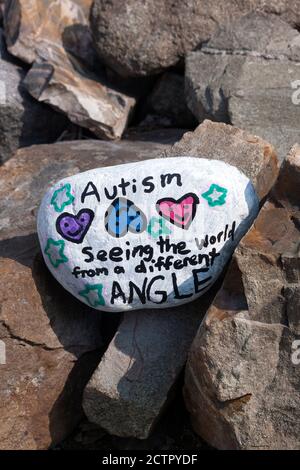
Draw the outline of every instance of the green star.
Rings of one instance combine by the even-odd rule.
[[[68,183],[56,190],[55,190],[51,199],[51,203],[54,207],[55,211],[60,212],[62,212],[66,206],[70,204],[74,201],[74,197],[71,193],[71,185]]]
[[[227,189],[221,187],[215,184],[212,184],[207,192],[203,193],[202,196],[204,198],[208,201],[209,206],[213,207],[218,205],[222,205],[225,204],[226,200],[227,193]]]
[[[91,307],[103,306],[105,305],[105,301],[102,295],[103,284],[97,284],[93,285],[89,284],[86,284],[85,289],[79,292],[80,296],[84,297]]]
[[[64,263],[68,261],[68,259],[64,254],[65,243],[63,240],[55,241],[51,238],[48,238],[46,246],[44,252],[48,257],[50,262],[54,268],[58,268],[59,264]]]
[[[153,238],[157,238],[158,236],[171,234],[171,230],[167,227],[165,223],[165,219],[159,218],[158,218],[154,216],[150,219],[147,229],[147,231]],[[157,228],[157,230],[155,230],[155,229],[155,224]]]

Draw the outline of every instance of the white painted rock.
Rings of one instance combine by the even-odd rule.
[[[43,198],[38,215],[38,235],[46,264],[57,280],[78,299],[99,310],[118,311],[133,309],[167,307],[186,303],[202,295],[217,279],[238,242],[248,229],[258,212],[259,202],[250,180],[236,168],[220,161],[188,157],[158,159],[92,170],[62,180],[49,190]]]

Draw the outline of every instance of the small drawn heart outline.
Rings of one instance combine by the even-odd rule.
[[[176,199],[169,197],[162,198],[158,200],[156,204],[156,208],[159,214],[170,222],[174,225],[186,230],[189,228],[196,214],[197,206],[200,202],[198,196],[193,193],[187,193],[180,198]],[[191,211],[187,214],[186,208],[191,206]],[[187,202],[188,199],[191,199],[192,201]]]
[[[129,232],[139,234],[146,230],[147,226],[147,219],[145,215],[141,209],[132,201],[124,197],[118,197],[111,203],[107,210],[105,214],[105,228],[108,233],[112,236],[116,238],[120,238],[124,236]],[[120,217],[123,217],[126,216],[126,223],[122,219],[120,224]],[[111,218],[115,218],[115,224],[111,222]]]
[[[91,225],[94,218],[94,213],[91,209],[87,209],[83,208],[75,215],[67,212],[63,213],[57,218],[56,223],[56,230],[64,239],[73,243],[80,244],[83,240]],[[71,222],[75,222],[75,224],[76,232],[68,233],[71,226]]]

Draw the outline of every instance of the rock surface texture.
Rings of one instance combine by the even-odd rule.
[[[186,59],[186,79],[185,86],[187,104],[199,121],[209,116],[215,120],[227,122],[256,134],[269,141],[274,145],[281,160],[285,157],[290,148],[300,137],[298,124],[300,116],[299,93],[300,53],[300,33],[277,16],[254,12],[245,16],[226,27],[221,28],[209,42],[198,51],[191,52]]]
[[[26,74],[21,67],[14,62],[13,57],[7,53],[2,30],[0,28],[0,164],[12,156],[17,148],[27,146],[36,143],[50,143],[59,137],[66,126],[67,120],[51,109],[44,105],[35,101],[28,93],[22,82]]]
[[[180,451],[208,448],[243,450],[300,449],[300,1],[295,0],[0,0],[0,450],[89,449]]]
[[[117,144],[95,141],[78,141],[46,145],[41,145],[19,150],[16,155],[0,168],[0,274],[1,278],[0,297],[0,339],[5,343],[6,359],[0,363],[0,387],[0,449],[44,449],[59,442],[69,434],[82,417],[82,390],[100,359],[103,347],[101,314],[75,300],[50,275],[41,256],[36,233],[36,218],[37,208],[47,185],[61,177],[98,166],[148,158],[164,151],[166,144],[124,141]]]
[[[33,64],[25,80],[25,84],[30,94],[39,101],[49,104],[56,109],[67,115],[72,122],[93,132],[97,137],[109,139],[119,138],[126,127],[130,112],[135,103],[135,99],[109,86],[106,82],[103,72],[96,74],[90,65],[94,63],[93,54],[93,47],[88,22],[89,11],[92,0],[61,0],[40,2],[36,0],[21,0],[17,2],[8,0],[4,18],[5,32],[8,49],[12,54],[29,64]]]
[[[273,147],[267,142],[256,136],[251,135],[247,132],[229,125],[206,120],[192,132],[186,132],[181,139],[172,146],[164,155],[170,157],[182,155],[190,156],[204,154],[205,158],[223,161],[241,170],[252,182],[260,200],[266,196],[276,180],[279,169],[278,159]]]
[[[188,52],[192,50],[211,37],[218,27],[254,10],[263,10],[280,16],[292,24],[300,24],[300,14],[297,0],[246,0],[239,2],[232,0],[219,1],[215,0],[208,2],[204,0],[167,0],[163,2],[159,0],[131,0],[124,2],[113,0],[109,2],[105,0],[95,0],[91,13],[91,26],[99,56],[103,61],[122,75],[134,76],[155,74],[175,64]]]
[[[85,390],[83,404],[85,412],[89,420],[105,428],[108,432],[121,436],[133,436],[143,439],[147,437],[172,394],[173,388],[185,362],[190,344],[215,293],[210,291],[199,300],[177,309],[163,309],[158,312],[151,310],[126,313],[124,319],[88,385]],[[245,132],[227,125],[206,121],[193,132],[184,134],[183,138],[165,153],[164,156],[201,155],[234,165],[244,172],[253,183],[260,199],[266,195],[272,186],[278,174],[278,163],[272,147],[264,141]]]
[[[300,312],[299,228],[300,146],[295,145],[284,162],[274,189],[268,198],[252,228],[243,239],[236,251],[221,288],[208,311],[192,345],[186,369],[185,384],[185,401],[190,412],[195,430],[210,444],[220,449],[299,449],[300,418],[299,411],[300,398],[299,387],[299,343],[295,343],[300,333]]]

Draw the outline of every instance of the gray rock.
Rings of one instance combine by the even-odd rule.
[[[90,168],[149,158],[166,149],[165,141],[169,141],[170,136],[166,134],[165,139],[161,136],[161,143],[124,141],[117,143],[90,141],[65,142],[49,145],[40,145],[22,149],[0,168],[0,274],[1,278],[0,295],[0,340],[5,343],[6,355],[6,364],[0,363],[1,372],[0,391],[0,449],[44,449],[59,442],[71,433],[82,417],[81,401],[83,389],[100,359],[103,346],[102,334],[104,320],[100,313],[82,305],[64,291],[48,272],[42,259],[36,234],[36,211],[46,187],[59,176],[63,177]]]
[[[110,433],[120,436],[133,436],[143,439],[148,436],[164,408],[169,402],[178,377],[186,358],[193,338],[196,333],[205,312],[215,293],[212,289],[200,299],[183,307],[148,312],[143,310],[125,314],[124,319],[88,385],[85,390],[83,404],[85,412],[89,420],[103,427]],[[200,155],[221,160],[236,166],[244,172],[252,181],[260,198],[264,197],[272,186],[278,174],[278,162],[271,146],[260,139],[231,126],[206,121],[193,132],[186,133],[181,140],[165,152],[163,156]]]
[[[60,136],[67,124],[67,122],[65,118],[46,106],[35,101],[28,93],[23,85],[23,81],[25,74],[21,67],[12,62],[9,55],[6,50],[2,30],[0,30],[0,163],[8,159],[14,152],[17,148],[39,143],[46,143],[54,141]]]
[[[292,100],[293,93],[297,92],[293,83],[297,81],[299,74],[300,46],[300,33],[276,16],[259,13],[252,13],[236,21],[232,26],[221,29],[202,50],[189,53],[186,60],[186,80],[185,85],[187,105],[200,122],[207,117],[230,123],[259,135],[272,143],[282,160],[291,146],[300,138],[298,125],[300,109]]]
[[[298,31],[278,16],[265,14],[261,12],[254,12],[243,16],[239,19],[232,23],[220,28],[207,44],[202,47],[202,52],[220,54],[224,51],[235,54],[246,55],[261,56],[265,58],[272,58],[276,59],[285,58],[296,61],[300,59],[300,41]]]
[[[186,101],[188,106],[196,118],[200,122],[207,118],[229,123],[228,108],[228,96],[230,92],[228,89],[228,83],[230,84],[235,77],[229,76],[224,73],[231,59],[228,55],[205,54],[199,51],[189,53],[186,58],[185,81],[185,89]],[[235,60],[238,61],[239,57]]]
[[[180,307],[175,310],[145,311],[127,313],[109,347],[85,390],[83,404],[85,413],[90,421],[99,425],[105,429],[111,434],[124,437],[135,437],[144,439],[148,437],[168,399],[172,395],[171,389],[183,368],[188,350],[207,307],[209,303],[208,299],[212,300],[212,293],[202,303],[195,302],[187,307]]]
[[[235,88],[231,92],[228,104],[229,116],[232,123],[266,139],[273,144],[281,160],[287,155],[289,148],[296,142],[300,141],[299,121],[300,117],[300,105],[293,103],[292,98],[294,90],[291,85],[298,80],[300,75],[300,63],[292,63],[287,61],[269,60],[253,60],[248,58],[241,66],[235,84]]]
[[[134,76],[155,74],[171,66],[202,43],[208,40],[221,25],[230,23],[235,19],[256,9],[276,13],[292,24],[300,24],[300,15],[297,0],[246,0],[239,2],[228,0],[221,2],[215,0],[208,2],[204,0],[169,1],[149,0],[145,1],[133,0],[121,3],[117,0],[96,0],[91,11],[91,26],[99,56],[106,63],[122,75]]]
[[[220,449],[299,449],[300,415],[299,371],[300,353],[295,342],[299,336],[299,315],[300,301],[299,292],[300,266],[298,249],[299,235],[300,146],[295,145],[282,167],[274,190],[263,207],[252,228],[244,238],[236,251],[221,288],[208,311],[193,343],[187,363],[184,394],[195,430],[210,444]]]
[[[16,2],[9,0],[5,12],[4,24],[8,50],[16,57],[32,65],[23,83],[29,92],[36,100],[50,105],[55,109],[63,113],[75,124],[88,129],[100,138],[109,139],[115,139],[120,138],[126,126],[131,112],[135,104],[135,98],[121,91],[122,83],[117,87],[109,85],[100,67],[96,71],[94,65],[95,59],[88,22],[88,15],[92,0],[58,0],[54,2],[49,0],[41,2],[34,0],[20,0]]]

